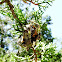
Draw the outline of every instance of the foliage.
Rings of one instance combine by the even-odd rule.
[[[0,11],[1,15],[5,16],[2,18],[4,19],[0,18],[0,62],[33,62],[34,60],[34,52],[32,48],[30,48],[27,52],[25,48],[20,48],[22,47],[17,44],[18,39],[22,34],[23,36],[23,31],[24,31],[23,27],[25,27],[28,23],[29,25],[30,21],[35,20],[35,22],[39,24],[41,29],[41,39],[37,41],[37,43],[35,47],[34,48],[36,51],[37,57],[37,61],[46,62],[61,62],[61,60],[62,54],[56,51],[56,48],[53,44],[53,42],[54,38],[53,38],[51,33],[51,29],[48,29],[48,25],[52,24],[51,23],[51,17],[49,16],[42,17],[43,14],[48,7],[49,6],[51,6],[51,3],[55,0],[44,0],[39,2],[41,3],[37,3],[40,1],[36,1],[33,3],[32,1],[25,0],[27,1],[23,3],[22,1],[18,0],[19,1],[14,0],[14,3],[13,2],[13,0],[11,0],[11,2],[8,0],[9,1],[5,3],[4,5],[4,3],[1,5],[0,6]],[[21,3],[16,3],[15,5],[15,2],[19,2]],[[7,0],[3,0],[3,2],[4,2]],[[14,9],[12,5],[12,3],[14,6]],[[35,7],[30,6],[32,5]],[[26,2],[28,1],[28,3]],[[8,3],[9,2],[9,3],[8,5]],[[35,4],[36,3],[38,4]],[[30,8],[31,7],[33,8]]]

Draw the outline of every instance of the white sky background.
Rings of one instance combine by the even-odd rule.
[[[59,49],[62,48],[62,43],[61,45],[62,39],[62,0],[55,0],[52,5],[52,6],[47,9],[44,14],[44,15],[48,15],[51,16],[52,20],[52,24],[53,23],[50,27],[52,32],[52,36],[58,38],[53,42],[56,43],[57,49],[57,50],[61,50]],[[58,39],[58,40],[57,41],[57,39]]]
[[[62,0],[55,0],[52,5],[52,6],[48,8],[44,14],[45,15],[50,15],[52,19],[52,23],[54,23],[50,26],[52,31],[52,35],[55,37],[60,38],[62,39]]]

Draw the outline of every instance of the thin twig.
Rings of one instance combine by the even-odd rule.
[[[36,49],[35,51],[33,47],[33,49],[35,58],[35,62],[37,62],[37,58]]]
[[[0,4],[2,4],[6,1],[2,1],[1,3],[0,1]]]
[[[14,55],[15,57],[20,59],[25,60],[27,58],[21,57]]]

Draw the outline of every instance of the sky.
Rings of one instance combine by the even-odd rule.
[[[52,23],[54,23],[50,26],[51,28],[52,34],[54,37],[61,38],[62,40],[62,0],[55,0],[52,5],[52,6],[49,7],[44,14],[45,15],[50,15],[52,19]]]
[[[52,32],[52,36],[56,38],[58,38],[53,42],[56,43],[57,49],[58,50],[59,48],[59,51],[61,47],[62,49],[62,43],[61,45],[62,39],[62,0],[55,0],[52,5],[53,6],[51,6],[45,11],[44,15],[48,15],[51,16],[52,22],[53,23],[50,27]]]

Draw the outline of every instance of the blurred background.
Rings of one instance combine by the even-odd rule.
[[[62,1],[60,0],[41,0],[43,1],[42,4],[37,6],[31,3],[32,2],[27,2],[30,4],[28,4],[24,2],[22,1],[24,0],[11,0],[11,2],[14,6],[14,8],[13,8],[18,18],[18,21],[16,18],[15,20],[10,10],[8,5],[4,3],[5,4],[0,5],[0,61],[3,62],[5,61],[8,62],[6,61],[11,62],[22,61],[26,59],[29,61],[29,60],[34,58],[35,57],[31,58],[30,58],[33,54],[33,50],[31,49],[30,48],[28,52],[26,49],[25,49],[19,46],[17,43],[18,40],[23,33],[24,32],[20,32],[23,31],[20,26],[22,25],[20,24],[21,22],[23,26],[27,26],[25,25],[30,23],[26,23],[29,22],[31,20],[36,20],[36,23],[39,23],[41,30],[41,40],[38,40],[38,42],[36,46],[34,48],[42,54],[40,55],[39,56],[38,52],[36,52],[38,55],[39,60],[42,62],[42,61],[47,62],[55,62],[55,61],[57,62],[62,60],[61,57],[62,59],[62,27],[61,29],[62,25]],[[47,1],[46,3],[44,2]],[[21,58],[22,57],[24,58]],[[5,60],[2,60],[3,59]]]

